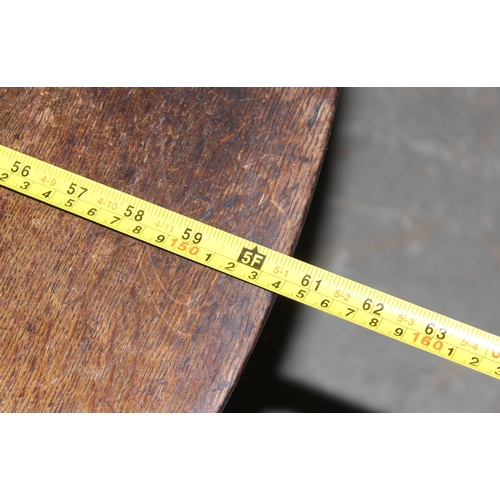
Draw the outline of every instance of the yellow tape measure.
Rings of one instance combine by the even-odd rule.
[[[135,238],[260,287],[347,320],[389,337],[500,379],[500,337],[488,333],[288,256],[86,178],[0,145],[0,184],[15,191]]]

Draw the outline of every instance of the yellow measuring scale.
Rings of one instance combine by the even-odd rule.
[[[63,210],[234,277],[372,330],[391,338],[450,360],[500,380],[500,337],[465,324],[275,251],[84,177],[0,145],[0,185]]]

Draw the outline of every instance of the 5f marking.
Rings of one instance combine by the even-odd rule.
[[[263,264],[265,260],[265,255],[258,252],[257,245],[253,250],[244,247],[237,260],[237,261],[241,263],[249,266],[256,269],[261,270]]]

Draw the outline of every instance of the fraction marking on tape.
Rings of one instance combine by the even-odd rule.
[[[496,378],[500,380],[500,337],[465,324],[283,254],[84,177],[0,145],[0,185],[30,197],[216,270],[333,315]]]

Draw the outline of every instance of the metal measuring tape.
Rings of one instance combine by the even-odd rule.
[[[63,210],[242,280],[377,332],[388,337],[437,355],[488,375],[500,379],[500,337],[478,329],[283,254],[84,177],[0,145],[0,185]]]

